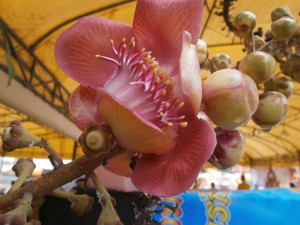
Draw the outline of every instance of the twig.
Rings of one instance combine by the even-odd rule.
[[[36,180],[18,189],[3,196],[0,196],[0,210],[4,210],[14,204],[18,199],[22,198],[24,193],[29,192],[33,193],[34,199],[42,197],[49,193],[53,190],[73,180],[94,170],[104,162],[102,161],[106,158],[109,159],[120,154],[121,153],[120,148],[113,149],[106,154],[100,154],[94,157],[89,157],[83,156],[75,160],[68,164],[64,165]]]
[[[95,185],[97,190],[101,196],[99,200],[100,200],[102,206],[102,210],[98,220],[97,225],[123,225],[123,223],[121,223],[120,219],[113,205],[111,196],[109,194],[104,186],[101,182],[100,180],[94,172],[93,171],[90,175],[90,177]]]

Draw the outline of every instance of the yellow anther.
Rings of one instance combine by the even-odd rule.
[[[159,77],[157,77],[155,81],[156,84],[159,84],[161,81]]]
[[[153,68],[152,73],[155,75],[157,75],[158,72],[156,68]]]
[[[125,43],[126,42],[126,38],[124,38],[126,37],[122,38],[122,42]]]
[[[148,55],[144,58],[145,60],[147,62],[151,59],[151,55]]]
[[[142,65],[143,70],[146,71],[146,69],[147,69],[145,65]]]
[[[140,51],[142,54],[145,50],[145,48],[142,48]]]
[[[181,122],[180,125],[181,127],[185,127],[189,124],[186,122]]]
[[[161,112],[160,111],[160,116],[163,117],[165,115]]]
[[[135,40],[135,38],[133,36],[130,41],[130,42],[134,42]]]
[[[180,119],[184,119],[185,118],[184,114],[183,116],[179,117]]]
[[[154,60],[157,58],[154,57],[152,58],[151,59],[152,62],[156,62],[158,65],[157,61]]]
[[[153,53],[150,51],[148,51],[147,54],[150,55]]]
[[[142,61],[141,59],[138,63],[141,65],[144,63],[143,59]]]
[[[167,108],[169,108],[170,107],[170,103],[166,103],[165,106]]]
[[[135,41],[132,41],[131,44],[132,47],[135,47],[136,44]]]
[[[166,90],[163,90],[161,94],[163,95],[161,96],[165,96],[167,92]]]
[[[137,82],[130,82],[130,85],[136,85],[140,83]]]
[[[184,102],[180,102],[178,106],[181,108],[184,106]]]
[[[172,83],[170,82],[172,81],[168,80],[164,83],[168,86]]]
[[[126,48],[126,44],[123,44],[122,47],[123,48],[125,49]]]
[[[166,124],[171,127],[172,125],[173,127],[173,123],[169,122]]]
[[[94,56],[97,58],[101,58],[101,55],[97,54]]]

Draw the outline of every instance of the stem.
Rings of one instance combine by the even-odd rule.
[[[27,192],[32,193],[35,200],[36,199],[45,196],[53,190],[60,187],[65,184],[73,180],[94,170],[99,166],[102,165],[104,160],[112,158],[120,154],[121,153],[120,148],[112,149],[112,150],[106,154],[100,154],[94,157],[89,157],[83,156],[69,163],[64,165],[36,180],[18,189],[3,196],[0,196],[0,210],[7,208],[14,204],[16,200],[22,198],[23,194]]]
[[[21,173],[21,174],[11,187],[8,191],[8,193],[12,192],[16,190],[21,187],[26,180],[31,174],[25,173]]]
[[[50,194],[56,197],[62,198],[65,199],[70,199],[77,196],[77,195],[72,192],[68,192],[59,190],[60,189],[56,189],[54,190],[50,193]]]
[[[63,165],[63,161],[61,157],[55,150],[47,141],[47,140],[42,138],[41,141],[42,144],[39,146],[45,149],[48,153],[48,154],[52,156],[56,162],[57,162],[58,166],[62,166]],[[43,143],[46,143],[44,146]]]
[[[106,189],[97,176],[93,171],[90,175],[90,177],[95,185],[97,190],[102,194],[102,196],[100,200],[101,202],[102,207],[102,211],[100,215],[98,220],[97,225],[123,225],[121,222],[119,217],[112,203],[112,199],[110,195],[107,191]]]
[[[17,204],[16,208],[4,214],[0,214],[0,224],[12,224],[9,222],[13,221],[13,224],[20,225],[22,225],[26,223],[27,222],[27,218],[32,212],[31,204],[33,198],[32,193],[25,193],[22,199],[17,201]]]

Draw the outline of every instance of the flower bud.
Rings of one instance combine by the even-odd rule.
[[[234,28],[234,33],[240,37],[245,38],[249,37],[252,33],[252,32],[256,25],[256,15],[249,11],[245,11],[240,13],[234,18],[233,24]]]
[[[265,83],[264,87],[264,91],[276,91],[281,93],[281,94],[285,95],[286,98],[288,98],[293,94],[294,86],[293,82],[284,77],[272,77]]]
[[[256,84],[261,84],[265,82],[274,74],[276,67],[276,62],[272,55],[268,53],[260,51],[256,51],[249,54],[244,57],[241,61],[239,65],[239,70],[244,73],[248,75],[253,79]]]
[[[16,149],[29,147],[34,146],[40,146],[42,143],[42,139],[33,134],[23,127],[21,126],[20,122],[16,121],[12,121],[9,125],[4,128],[2,138],[3,146],[2,144],[2,149],[5,151],[12,151]]]
[[[212,59],[212,61],[216,67],[217,69],[218,70],[225,69],[229,68],[231,63],[231,59],[229,55],[222,53],[215,55]]]
[[[271,16],[272,22],[273,22],[286,16],[287,17],[293,18],[293,17],[288,6],[280,6],[282,7],[278,7],[273,10],[272,9]]]
[[[287,98],[282,94],[278,92],[273,91],[269,91],[259,95],[259,104],[257,110],[254,114],[252,118],[253,121],[265,131],[270,131],[272,128],[274,126],[281,122],[287,113],[288,109],[288,105]]]
[[[226,169],[235,165],[238,164],[243,156],[245,149],[245,140],[242,133],[239,129],[224,129],[220,127],[215,128],[215,129],[217,140],[217,144],[212,155],[208,161],[209,162],[216,167],[220,169]]]
[[[298,25],[296,21],[294,19],[287,17],[283,17],[273,22],[271,26],[271,30],[272,38],[278,41],[285,41],[289,39],[296,33],[298,29]]]
[[[254,41],[255,49],[259,49],[261,47],[266,44],[265,40],[259,36],[258,35],[254,35],[253,37]]]
[[[201,39],[198,39],[196,46],[197,50],[197,55],[199,63],[200,64],[204,63],[207,59],[208,55],[208,50],[206,42]]]
[[[207,116],[218,126],[231,129],[239,126],[246,125],[257,108],[258,104],[258,97],[256,85],[252,79],[238,70],[232,69],[224,69],[215,72],[208,77],[203,86],[203,109]]]
[[[103,126],[91,126],[84,133],[83,132],[79,138],[79,142],[82,146],[82,149],[86,156],[94,156],[99,154],[100,153],[104,153],[108,151],[109,151],[109,142],[111,134],[107,128]]]

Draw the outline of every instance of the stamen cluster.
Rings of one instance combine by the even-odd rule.
[[[124,37],[117,49],[115,48],[114,41],[111,39],[112,49],[116,58],[112,58],[100,55],[95,55],[96,57],[116,64],[117,68],[111,79],[106,82],[104,86],[104,89],[113,95],[132,109],[144,118],[154,123],[160,127],[178,125],[182,127],[187,126],[187,122],[184,121],[185,116],[178,116],[178,112],[183,106],[185,102],[180,101],[178,97],[174,97],[173,92],[173,88],[175,84],[169,77],[166,71],[161,68],[155,58],[151,56],[152,51],[147,52],[144,47],[138,51],[136,48],[135,38],[133,37],[128,41]]]

